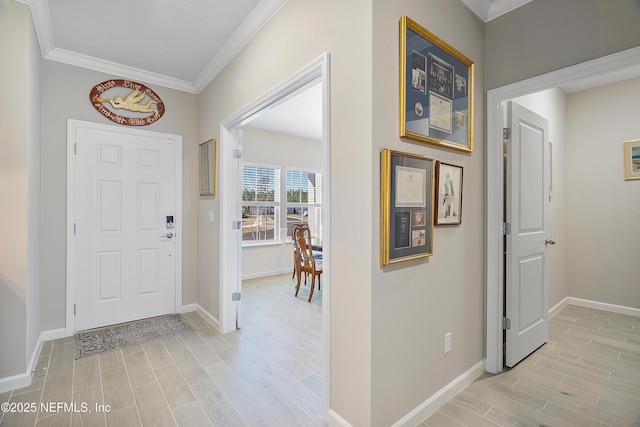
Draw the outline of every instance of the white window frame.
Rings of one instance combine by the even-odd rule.
[[[322,237],[322,217],[323,213],[322,204],[322,173],[316,170],[291,166],[287,166],[284,171],[282,203],[282,210],[284,218],[284,226],[286,231],[284,235],[286,242],[291,242],[292,238],[287,234],[288,230],[288,224],[287,217],[289,208],[306,208],[309,210],[313,208],[319,208],[319,216],[313,221],[314,227],[312,231],[313,235],[321,241]],[[316,175],[315,197],[316,203],[288,202],[287,183],[288,172],[299,172]],[[302,222],[309,222],[309,217],[306,221]]]
[[[247,201],[243,200],[243,195],[241,195],[241,205],[244,211],[245,206],[257,207],[258,209],[272,207],[274,208],[274,227],[272,239],[263,239],[245,240],[242,237],[242,247],[268,245],[276,243],[280,243],[280,221],[281,213],[282,191],[282,167],[278,165],[265,164],[252,162],[244,162],[242,165],[242,177],[243,181],[241,187],[242,192],[244,193],[244,171],[245,167],[250,167],[274,170],[275,180],[273,187],[275,192],[274,201]],[[261,231],[257,230],[258,234]]]

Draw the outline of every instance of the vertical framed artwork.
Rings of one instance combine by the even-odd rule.
[[[473,112],[474,62],[427,30],[404,15],[401,19],[400,48],[400,137],[406,138],[468,152],[473,151]]]
[[[423,156],[383,149],[381,153],[381,266],[426,257],[432,255],[433,229],[433,196],[434,160]]]
[[[215,196],[216,192],[216,173],[215,169],[216,161],[216,143],[215,139],[212,139],[199,145],[199,169],[200,173],[199,182],[199,194],[202,196]]]
[[[631,180],[640,179],[640,140],[636,140],[623,143],[624,155],[624,174],[625,180]]]
[[[435,225],[456,225],[461,224],[462,210],[463,172],[463,167],[440,162],[438,161],[436,165],[436,188],[435,215]]]

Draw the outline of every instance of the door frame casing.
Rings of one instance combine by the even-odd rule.
[[[66,317],[65,336],[72,336],[75,332],[74,308],[76,289],[75,271],[77,267],[77,251],[74,230],[74,225],[76,221],[76,157],[74,149],[76,130],[80,128],[126,135],[149,137],[173,141],[175,145],[175,211],[174,216],[175,232],[175,260],[176,264],[175,275],[175,303],[174,312],[178,312],[182,305],[182,209],[182,136],[104,124],[68,119],[67,124],[67,188],[66,261]]]
[[[486,279],[485,368],[487,372],[497,374],[503,371],[503,333],[502,324],[504,295],[503,258],[503,211],[505,202],[503,193],[504,183],[503,142],[501,104],[505,101],[521,96],[578,82],[593,80],[605,84],[628,79],[640,76],[640,46],[552,72],[491,90],[487,91],[487,130],[486,183],[487,194],[486,213]],[[613,76],[606,80],[607,75]]]
[[[231,175],[231,166],[224,160],[232,158],[236,130],[249,121],[254,115],[271,106],[288,98],[304,87],[319,80],[322,84],[322,100],[323,128],[322,149],[323,153],[322,188],[322,209],[323,246],[329,248],[327,255],[323,260],[323,303],[322,307],[323,347],[323,415],[325,420],[329,419],[330,390],[329,386],[330,370],[330,322],[331,258],[330,254],[331,242],[331,231],[330,158],[330,54],[326,52],[293,74],[255,101],[223,120],[220,125],[220,174],[221,178],[220,189],[221,204],[220,221],[220,249],[219,296],[220,300],[219,317],[220,333],[235,331],[235,313],[232,309],[232,294],[235,290],[230,283],[229,258],[235,252],[227,249],[230,239],[235,238],[232,228],[232,221],[240,220],[234,216],[231,199],[235,186],[232,180],[237,179]],[[238,274],[239,281],[242,275]]]

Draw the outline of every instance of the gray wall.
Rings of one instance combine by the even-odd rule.
[[[89,93],[94,85],[115,77],[110,75],[56,62],[45,60],[43,64],[42,83],[42,206],[41,275],[42,279],[41,296],[41,319],[44,330],[65,328],[66,287],[66,182],[67,176],[66,153],[66,136],[67,119],[75,119],[118,126],[100,114],[89,101]],[[197,133],[197,103],[195,95],[164,88],[152,86],[153,90],[161,97],[166,107],[166,112],[160,120],[143,128],[147,130],[182,135],[183,143],[183,304],[196,303],[197,245],[198,142]]]
[[[29,101],[28,164],[28,225],[27,240],[28,244],[27,253],[28,262],[27,293],[27,357],[38,356],[35,352],[39,350],[36,346],[43,328],[41,323],[40,308],[40,289],[41,285],[40,268],[41,210],[41,111],[38,107],[41,103],[41,75],[42,59],[39,46],[34,28],[30,20],[29,55],[29,69],[28,73],[29,87],[28,97]]]
[[[373,138],[370,162],[374,166],[370,189],[374,196],[370,207],[374,220],[371,226],[372,304],[372,426],[389,426],[424,402],[457,377],[483,359],[484,326],[484,197],[484,148],[484,24],[459,1],[443,0],[410,0],[394,1],[374,0],[373,57]],[[474,151],[467,154],[398,138],[399,17],[406,15],[454,47],[475,62]],[[464,167],[462,224],[458,226],[436,227],[434,231],[433,257],[380,268],[379,243],[380,239],[379,158],[382,147],[414,153]],[[445,355],[443,351],[444,334],[452,331],[452,351]]]
[[[486,24],[485,34],[486,90],[502,86],[634,47],[640,45],[640,2],[636,0],[535,0]]]
[[[38,285],[39,177],[39,128],[37,108],[39,97],[39,58],[37,54],[37,44],[28,7],[18,2],[0,2],[0,56],[3,60],[0,96],[5,102],[0,103],[0,221],[3,225],[3,237],[0,241],[0,344],[0,379],[27,373],[27,363],[33,352],[39,335],[38,302]]]
[[[570,247],[567,258],[567,264],[570,296],[585,299],[640,309],[640,232],[638,228],[638,219],[640,211],[640,180],[624,181],[622,142],[640,139],[640,107],[637,96],[640,91],[640,78],[627,81],[574,94],[568,96],[567,125],[567,233]]]

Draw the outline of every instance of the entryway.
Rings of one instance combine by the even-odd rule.
[[[504,275],[505,267],[503,243],[505,230],[504,219],[505,200],[504,193],[504,172],[503,119],[501,103],[520,96],[565,85],[586,88],[622,80],[638,74],[637,62],[640,51],[636,48],[607,56],[506,86],[487,91],[487,155],[486,180],[487,184],[486,239],[486,347],[485,369],[491,373],[501,373],[504,368],[504,354],[503,329],[504,309],[505,296],[504,287]]]
[[[322,208],[323,212],[330,212],[329,104],[329,54],[324,54],[291,76],[259,99],[228,118],[221,123],[220,164],[221,187],[220,192],[221,217],[220,242],[220,332],[225,333],[234,331],[242,322],[241,234],[242,230],[241,174],[242,170],[242,127],[260,114],[292,97],[303,90],[321,82],[322,98],[322,146],[321,150],[322,164],[321,188],[323,189]],[[328,414],[330,366],[329,354],[330,330],[330,257],[326,255],[323,259],[322,292],[322,346],[315,353],[321,354],[322,366],[321,384],[317,384],[322,390],[323,412],[326,420]],[[323,215],[321,222],[323,233],[322,245],[330,254],[330,215]],[[288,276],[291,277],[292,264],[287,269]],[[292,261],[292,255],[290,251],[288,259]],[[291,299],[295,297],[291,288]]]
[[[181,228],[182,146],[181,137],[133,129],[69,120],[68,124],[67,303],[67,335],[82,330],[175,312],[181,304]]]

